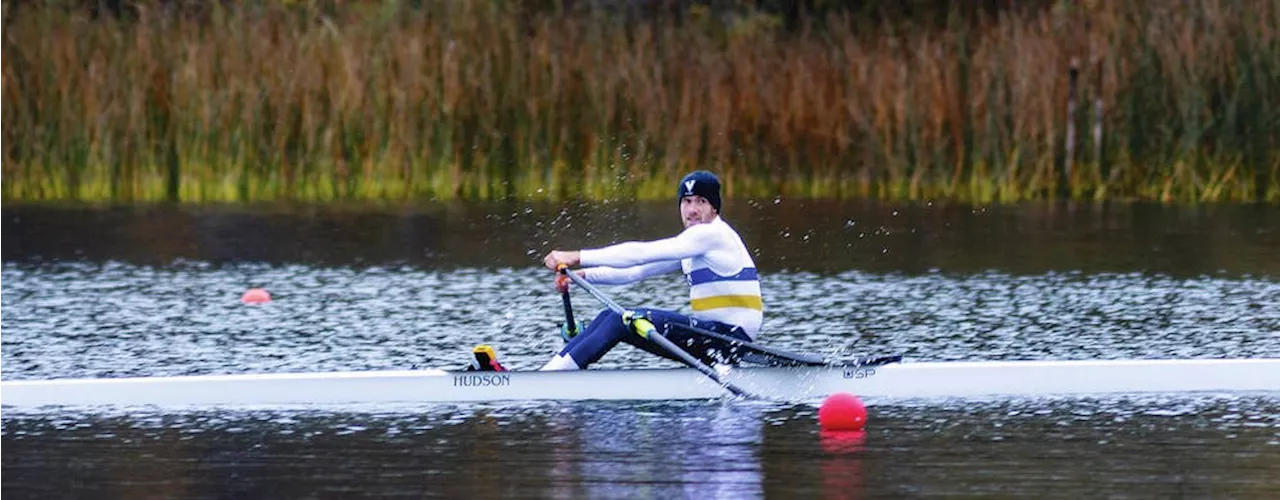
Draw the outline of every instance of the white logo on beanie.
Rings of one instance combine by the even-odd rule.
[[[686,190],[686,195],[693,195],[693,188],[697,180],[690,179],[684,183]]]

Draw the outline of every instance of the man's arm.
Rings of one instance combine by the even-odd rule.
[[[594,284],[613,285],[627,284],[658,275],[682,270],[680,261],[662,261],[625,268],[599,267],[594,267],[581,270],[583,277],[589,282]]]
[[[544,265],[554,271],[562,265],[573,267],[577,266],[627,268],[655,262],[675,261],[704,254],[721,243],[720,239],[715,237],[712,229],[704,225],[697,225],[688,228],[675,237],[645,242],[627,242],[596,249],[590,249],[578,251],[568,251],[552,250],[544,259]]]
[[[598,249],[581,250],[579,259],[582,266],[604,266],[620,268],[642,265],[655,262],[676,261],[705,254],[713,249],[720,243],[711,228],[704,225],[699,225],[688,228],[674,237],[646,242],[626,242]]]

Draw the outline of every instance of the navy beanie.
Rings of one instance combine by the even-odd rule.
[[[679,183],[677,193],[678,204],[685,196],[697,195],[707,199],[718,214],[721,210],[720,180],[712,173],[704,170],[699,170],[686,175]]]

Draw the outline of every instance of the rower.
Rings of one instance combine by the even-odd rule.
[[[730,338],[751,341],[760,329],[763,319],[763,302],[755,264],[741,237],[721,216],[721,183],[712,172],[696,171],[684,177],[676,187],[679,213],[685,229],[676,236],[653,241],[620,243],[602,248],[573,251],[553,250],[544,257],[544,265],[553,270],[585,266],[575,271],[589,283],[612,285],[630,283],[664,273],[683,271],[690,288],[692,315],[659,309],[636,309],[635,313],[646,317],[662,335],[706,364],[731,364],[737,361],[732,344],[723,339],[697,334],[681,325],[709,330]],[[541,370],[569,370],[587,368],[621,341],[669,359],[677,359],[633,332],[617,312],[605,309],[544,366]],[[567,291],[568,281],[557,280],[557,289]]]

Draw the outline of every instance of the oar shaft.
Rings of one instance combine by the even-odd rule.
[[[625,314],[627,310],[605,295],[597,288],[593,285],[589,283],[575,272],[567,269],[562,269],[561,272],[568,276],[574,283],[588,292],[608,308],[619,315]]]
[[[647,338],[671,354],[679,358],[686,364],[696,369],[718,384],[724,387],[736,396],[743,397],[751,396],[735,386],[724,381],[716,371],[695,358],[691,354],[677,346],[664,336],[656,332],[650,332]]]
[[[685,330],[709,338],[718,340],[732,346],[740,346],[752,351],[778,359],[786,361],[786,364],[805,366],[825,366],[834,364],[820,356],[808,354],[796,353],[757,344],[753,342],[733,337],[695,326],[676,323],[670,327]]]
[[[723,380],[717,372],[672,342],[657,331],[653,324],[646,319],[640,318],[632,318],[633,313],[619,305],[576,273],[563,268],[561,272],[570,277],[577,285],[586,290],[609,309],[622,316],[626,320],[630,320],[637,333],[651,341],[686,364],[696,369],[729,391],[736,396],[745,397],[752,395]]]
[[[574,320],[570,294],[567,283],[569,271],[567,265],[562,265],[556,270],[564,276],[557,277],[557,285],[563,286],[562,299],[566,321],[563,330],[564,337],[567,341],[579,333],[579,329],[577,324]],[[561,283],[562,278],[565,282]]]

